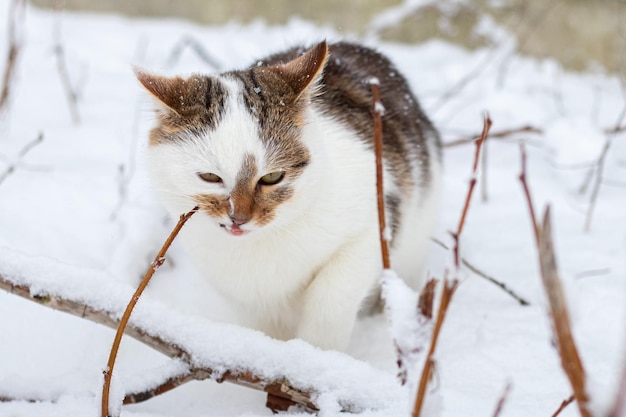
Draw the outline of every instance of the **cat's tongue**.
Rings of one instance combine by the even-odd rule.
[[[241,229],[237,224],[233,224],[227,229],[232,235],[237,236],[239,236],[244,234],[245,232],[245,230]]]

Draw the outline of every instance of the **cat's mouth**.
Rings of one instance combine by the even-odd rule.
[[[228,225],[224,224],[220,224],[220,226],[230,234],[234,236],[241,236],[249,232],[250,231],[242,229],[239,225],[232,223],[234,224]]]

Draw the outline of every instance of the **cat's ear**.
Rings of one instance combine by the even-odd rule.
[[[173,77],[168,77],[149,73],[137,67],[133,67],[134,71],[137,78],[140,82],[152,95],[160,104],[182,116],[191,116],[201,111],[205,108],[206,94],[206,79],[197,75],[193,75],[188,78],[183,78],[179,76]]]
[[[297,58],[284,64],[273,66],[269,68],[286,81],[296,95],[294,102],[310,87],[315,87],[321,75],[328,57],[328,43],[324,40]]]

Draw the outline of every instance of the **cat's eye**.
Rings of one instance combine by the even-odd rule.
[[[280,183],[283,179],[285,175],[285,171],[278,171],[270,173],[269,173],[261,177],[258,182],[262,185],[274,185]]]
[[[217,175],[212,173],[198,173],[199,178],[206,182],[215,183],[221,183],[222,179]]]

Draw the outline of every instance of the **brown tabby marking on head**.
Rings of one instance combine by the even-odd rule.
[[[251,222],[258,226],[263,226],[271,222],[275,217],[277,207],[292,197],[294,190],[288,185],[265,186],[258,184],[259,172],[255,157],[251,154],[246,154],[240,170],[237,175],[235,185],[229,196],[219,195],[197,195],[192,197],[202,210],[212,217],[223,220],[228,217],[243,223]]]
[[[310,154],[300,140],[301,129],[305,122],[304,114],[312,96],[317,92],[317,85],[327,58],[328,47],[325,41],[289,62],[268,66],[255,66],[247,70],[230,72],[225,75],[238,80],[243,84],[242,92],[244,103],[248,111],[258,122],[261,139],[267,152],[267,165],[277,169],[284,169],[292,178],[300,175],[309,162]]]
[[[163,108],[157,111],[160,123],[150,133],[150,142],[152,146],[171,141],[181,140],[190,135],[198,136],[210,129],[215,129],[224,114],[227,89],[216,79],[200,75],[193,75],[188,78],[159,76],[135,69],[136,76],[143,86],[157,99],[163,104]]]

